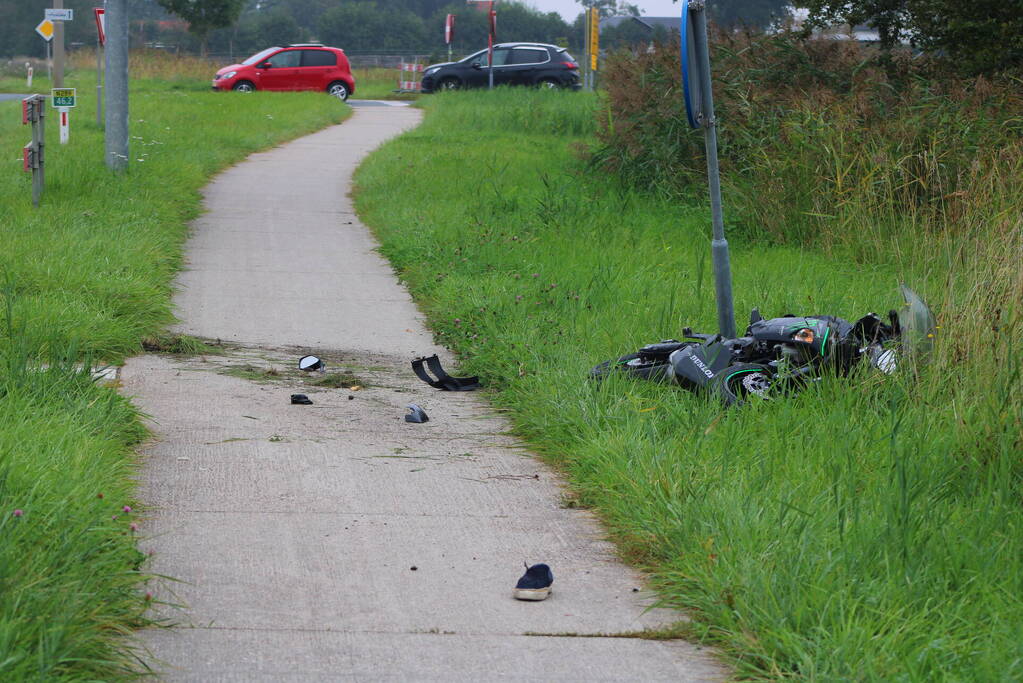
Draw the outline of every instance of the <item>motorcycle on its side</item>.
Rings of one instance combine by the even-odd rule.
[[[688,327],[683,330],[684,341],[673,339],[647,345],[635,352],[598,365],[591,370],[590,378],[600,380],[615,372],[642,379],[676,383],[691,391],[708,391],[718,396],[727,405],[790,394],[830,373],[845,377],[856,366],[865,360],[885,374],[895,373],[901,358],[927,353],[932,348],[936,328],[934,316],[920,297],[903,284],[900,288],[906,303],[900,311],[890,310],[885,321],[872,312],[853,323],[831,315],[793,316],[765,319],[754,309],[744,336],[730,339],[718,335],[695,333]]]

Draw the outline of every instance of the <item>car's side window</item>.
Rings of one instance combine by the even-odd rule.
[[[495,49],[493,54],[494,60],[494,66],[503,66],[512,63],[509,59],[510,53],[513,51],[504,47],[499,49]]]
[[[300,63],[301,51],[297,50],[290,50],[281,52],[274,55],[267,60],[271,63],[274,68],[281,68],[298,67]]]
[[[487,64],[488,55],[487,51],[484,51],[471,58],[468,62],[469,66],[475,65],[486,66]]]
[[[337,62],[336,54],[328,50],[302,50],[302,66],[335,66]]]
[[[508,63],[515,64],[534,64],[549,61],[547,50],[519,48],[513,49],[512,60]]]

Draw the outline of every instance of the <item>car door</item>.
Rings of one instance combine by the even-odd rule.
[[[298,89],[297,82],[300,76],[301,50],[283,50],[264,60],[264,64],[269,64],[270,66],[261,70],[259,88],[263,90],[291,90]]]
[[[458,75],[467,87],[486,87],[488,83],[488,50],[483,50],[464,60],[464,67]]]
[[[337,66],[337,57],[335,53],[329,50],[308,49],[302,51],[302,57],[300,71],[300,80],[302,84],[302,89],[313,90],[322,90],[326,89]]]
[[[512,51],[506,82],[512,85],[531,85],[535,83],[547,67],[550,59],[547,49],[532,47],[516,47]]]
[[[494,86],[511,84],[514,77],[514,71],[515,67],[511,62],[513,50],[510,48],[495,48],[493,52]]]

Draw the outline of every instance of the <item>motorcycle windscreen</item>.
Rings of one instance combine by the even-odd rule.
[[[905,285],[900,285],[900,290],[906,302],[898,314],[902,340],[903,351],[907,356],[928,354],[933,348],[936,331],[936,321],[931,311],[927,305],[915,292]]]

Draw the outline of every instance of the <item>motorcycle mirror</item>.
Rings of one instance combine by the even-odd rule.
[[[307,355],[299,359],[298,365],[299,369],[306,372],[321,371],[326,367],[322,360],[315,356],[311,355]]]

